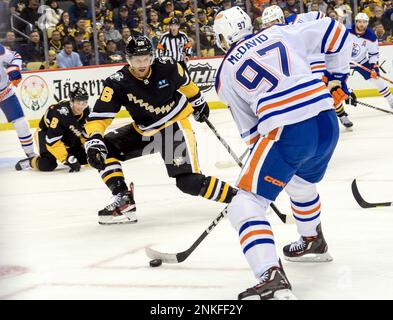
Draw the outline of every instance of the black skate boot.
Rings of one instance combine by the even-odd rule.
[[[288,280],[282,267],[281,262],[279,262],[281,266],[275,266],[270,268],[264,272],[260,279],[260,283],[253,287],[239,294],[238,300],[296,300],[296,298],[293,294],[291,290],[291,286]]]
[[[346,127],[346,128],[350,128],[354,125],[353,124],[349,119],[347,115],[347,114],[340,116],[339,119],[342,125]]]
[[[29,157],[21,160],[16,163],[15,168],[18,171],[25,170],[31,168],[30,161],[34,156],[33,157]]]
[[[299,240],[288,245],[283,248],[284,258],[286,260],[296,262],[328,262],[333,260],[332,256],[327,252],[328,246],[323,236],[321,228],[321,224],[319,224],[316,230],[318,235],[310,237],[300,237]]]
[[[121,192],[114,196],[114,201],[103,209],[98,212],[98,220],[99,224],[107,225],[114,224],[128,224],[137,222],[137,218],[135,214],[136,208],[134,198],[134,186],[131,182],[129,191]]]

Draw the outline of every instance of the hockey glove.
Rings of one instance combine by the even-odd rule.
[[[348,98],[350,94],[348,88],[346,84],[346,81],[348,77],[348,74],[334,73],[332,74],[328,74],[328,88],[334,100],[334,106],[338,106],[341,102]]]
[[[81,165],[76,158],[72,155],[68,155],[68,156],[64,162],[63,164],[69,166],[70,168],[69,172],[79,172],[81,167]]]
[[[96,134],[86,140],[85,144],[85,148],[87,156],[87,159],[90,165],[95,168],[99,170],[101,170],[105,169],[105,162],[108,152],[108,151],[101,135]]]
[[[7,71],[9,79],[13,86],[17,87],[22,80],[22,77],[18,66],[12,65],[7,68]]]
[[[208,119],[210,111],[207,103],[205,101],[203,104],[197,107],[194,107],[194,110],[193,115],[195,120],[199,122],[203,122],[207,119]]]
[[[379,77],[380,73],[379,68],[377,64],[374,64],[370,73],[371,78],[376,79]]]
[[[354,91],[350,92],[350,96],[345,100],[346,103],[354,106],[357,106],[357,98],[354,92],[352,92]]]

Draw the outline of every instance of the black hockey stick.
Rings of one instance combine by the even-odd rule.
[[[145,252],[150,259],[159,259],[165,263],[180,263],[187,259],[188,257],[196,248],[207,236],[215,227],[219,222],[222,219],[226,216],[227,212],[227,206],[226,208],[222,211],[220,213],[198,238],[187,250],[177,253],[165,253],[157,251],[149,247],[145,247]]]
[[[354,179],[351,185],[352,192],[355,199],[362,208],[367,208],[386,207],[393,206],[393,202],[386,202],[374,203],[370,203],[364,200],[362,196],[360,194],[356,183],[356,179]]]
[[[369,104],[362,102],[358,100],[356,100],[356,103],[362,105],[366,106],[367,107],[381,111],[386,113],[393,114],[393,112],[388,110],[383,109]]]
[[[206,123],[216,136],[218,139],[224,146],[229,153],[240,167],[243,168],[243,164],[224,139],[223,139],[214,126],[207,118],[205,121]],[[270,205],[273,210],[279,218],[283,223],[292,223],[293,221],[292,216],[288,216],[280,212],[273,202]]]

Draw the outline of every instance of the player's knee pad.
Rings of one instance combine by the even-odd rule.
[[[243,223],[253,218],[259,219],[265,216],[267,210],[271,202],[271,201],[265,198],[243,190],[239,190],[230,203],[229,203],[227,211],[228,211],[228,217],[233,227],[238,230]]]
[[[2,109],[6,117],[8,122],[10,122],[14,123],[20,119],[24,119],[24,113],[19,101],[15,95],[13,95],[2,102]]]
[[[311,183],[295,175],[292,178],[287,184],[285,188],[285,190],[292,200],[296,202],[307,202],[313,199],[317,196],[317,192],[316,185],[315,183]]]
[[[57,163],[55,159],[44,157],[39,157],[36,161],[36,165],[39,170],[42,171],[49,172],[55,170],[57,166]]]
[[[187,174],[183,174],[176,176],[176,185],[182,192],[195,196],[199,195],[206,178],[203,174],[193,173],[189,173]]]

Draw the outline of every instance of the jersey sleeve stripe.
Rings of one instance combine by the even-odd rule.
[[[341,40],[340,44],[336,50],[327,52],[327,54],[331,54],[339,52],[342,48],[349,34],[350,33],[346,30],[344,33],[344,34]]]
[[[333,50],[336,43],[341,33],[342,29],[341,25],[339,23],[338,27],[337,27],[332,40],[330,43],[329,48],[328,46],[327,52],[332,52],[332,50]]]
[[[327,41],[332,31],[335,24],[335,20],[331,19],[331,21],[325,34],[322,40],[321,51],[321,53],[325,53],[326,51],[325,49]]]

